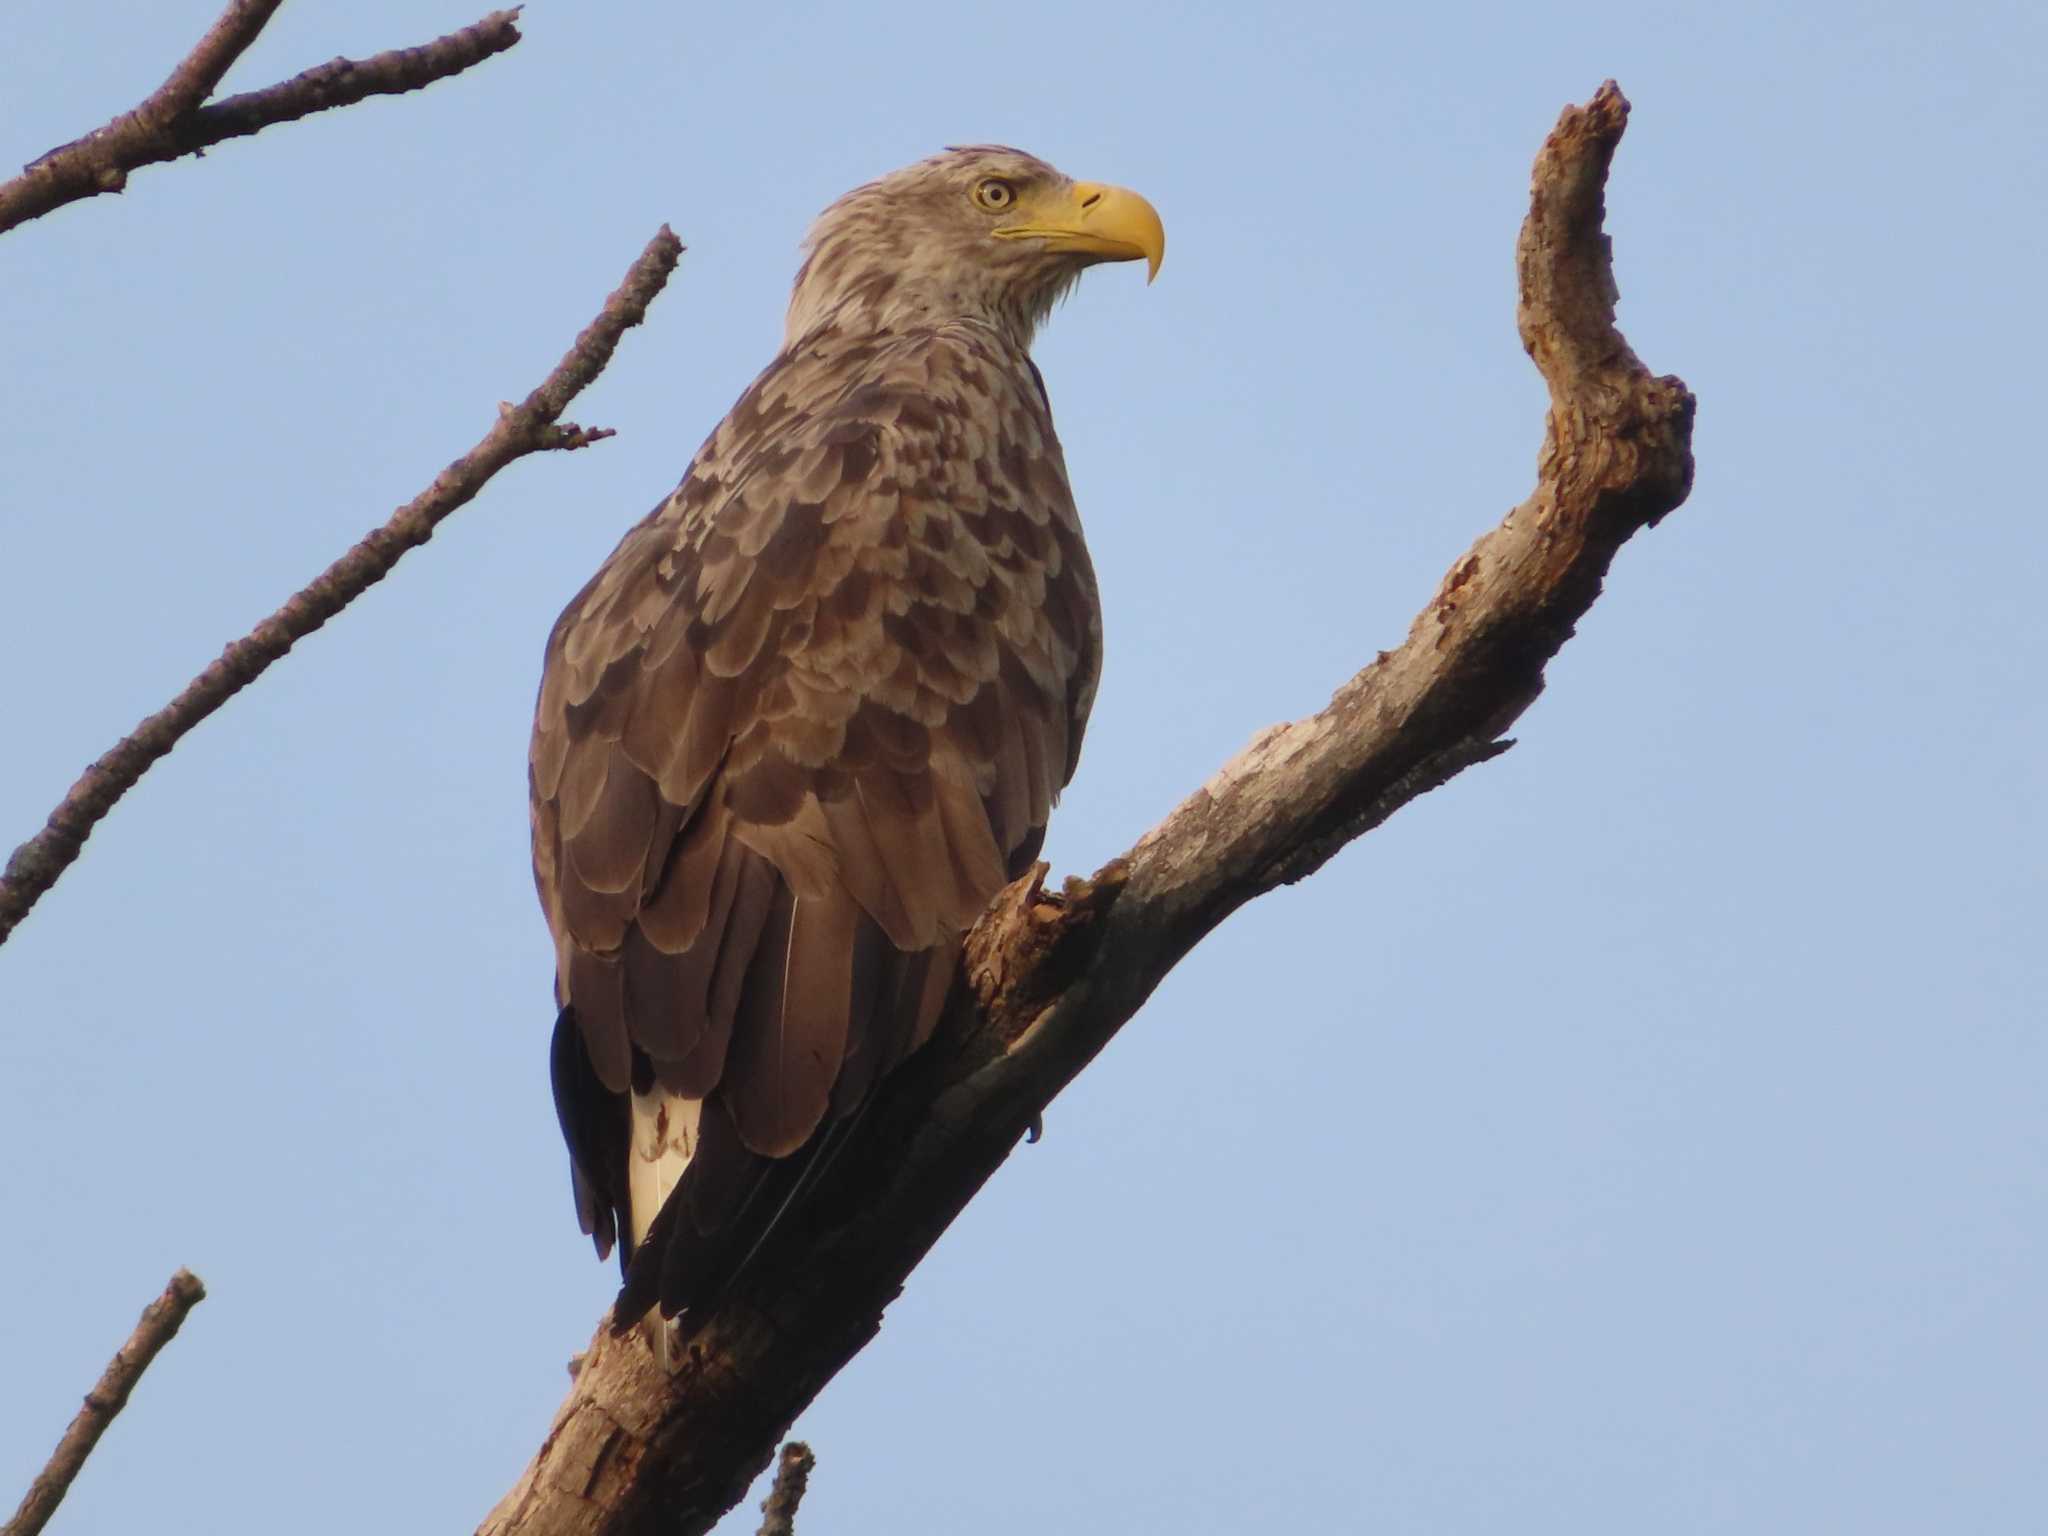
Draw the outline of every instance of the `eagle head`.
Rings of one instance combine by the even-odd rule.
[[[1150,281],[1164,257],[1164,231],[1157,213],[1145,198],[1124,188],[1073,180],[1035,156],[1000,146],[954,147],[857,188],[827,207],[810,232],[790,303],[786,336],[789,345],[823,324],[845,333],[877,333],[972,319],[996,325],[1027,346],[1037,326],[1087,266],[1106,261],[1146,259]]]

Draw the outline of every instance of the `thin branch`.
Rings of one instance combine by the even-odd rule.
[[[1001,894],[967,937],[963,986],[936,1038],[883,1086],[839,1162],[786,1234],[706,1318],[674,1375],[657,1365],[637,1333],[617,1337],[603,1324],[533,1464],[482,1526],[486,1536],[693,1536],[737,1503],[802,1408],[873,1336],[912,1269],[1063,1088],[1131,1017],[1173,965],[1234,909],[1279,884],[1301,878],[1401,806],[1506,749],[1502,734],[1544,687],[1544,669],[1594,602],[1620,545],[1682,503],[1691,485],[1693,398],[1680,380],[1650,376],[1614,327],[1614,284],[1602,202],[1607,169],[1626,123],[1628,104],[1609,81],[1585,108],[1567,108],[1538,156],[1518,251],[1521,335],[1551,391],[1536,491],[1454,565],[1402,644],[1350,679],[1318,715],[1266,731],[1125,855],[1057,897],[1040,889],[1043,867]]]
[[[168,161],[270,126],[361,101],[371,95],[409,92],[466,70],[518,43],[517,8],[495,12],[466,27],[419,47],[386,51],[363,60],[337,59],[270,87],[201,106],[278,8],[283,0],[234,0],[160,88],[138,106],[88,134],[43,155],[0,188],[0,233],[75,201],[124,189],[131,170]]]
[[[764,1517],[757,1536],[794,1536],[794,1519],[807,1487],[809,1475],[815,1466],[815,1456],[805,1442],[791,1441],[783,1446],[776,1475],[769,1496],[762,1504]]]
[[[174,70],[163,86],[130,114],[146,131],[163,129],[192,113],[212,94],[229,69],[252,44],[281,5],[283,0],[233,0],[188,56]]]
[[[11,1521],[0,1527],[0,1536],[36,1536],[54,1514],[104,1432],[125,1405],[145,1370],[178,1332],[190,1310],[207,1295],[201,1281],[182,1267],[174,1274],[161,1296],[148,1305],[127,1342],[119,1349],[63,1435],[44,1468],[34,1480]]]
[[[94,827],[149,768],[200,722],[389,572],[403,553],[427,541],[441,522],[476,496],[496,472],[529,453],[577,448],[612,434],[608,430],[556,424],[567,404],[605,368],[625,330],[641,322],[680,258],[683,247],[665,224],[631,266],[624,281],[546,379],[518,405],[501,404],[495,426],[467,453],[443,469],[426,491],[403,507],[245,637],[233,643],[167,706],[149,717],[80,776],[37,835],[16,849],[0,879],[0,944],[77,857]]]

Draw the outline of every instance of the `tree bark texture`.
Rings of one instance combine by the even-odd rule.
[[[888,1083],[808,1210],[708,1317],[674,1376],[659,1368],[638,1334],[616,1338],[603,1325],[535,1460],[481,1527],[486,1536],[677,1536],[705,1531],[741,1499],[799,1412],[871,1337],[912,1269],[1057,1094],[1137,1010],[1171,967],[1232,911],[1265,891],[1310,875],[1339,848],[1464,768],[1507,750],[1502,734],[1542,690],[1545,668],[1591,605],[1619,546],[1681,504],[1691,486],[1694,398],[1678,378],[1651,376],[1615,328],[1611,250],[1603,231],[1605,178],[1629,107],[1611,81],[1586,106],[1566,109],[1535,161],[1530,211],[1517,244],[1520,335],[1551,391],[1536,490],[1454,564],[1398,649],[1379,655],[1314,716],[1267,730],[1122,857],[1056,896],[1041,889],[1042,870],[1006,890],[968,936],[965,980],[936,1039]]]

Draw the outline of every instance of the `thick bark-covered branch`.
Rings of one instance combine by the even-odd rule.
[[[496,424],[472,449],[442,470],[427,489],[371,533],[248,635],[235,642],[169,703],[89,767],[50,815],[43,830],[16,849],[0,878],[0,944],[78,856],[93,828],[150,766],[171,750],[184,735],[384,576],[407,551],[427,541],[441,522],[476,496],[495,473],[517,459],[539,451],[581,448],[612,433],[558,422],[562,412],[608,363],[624,331],[640,322],[673,270],[684,248],[665,224],[629,269],[624,281],[546,379],[518,405],[501,404]]]
[[[798,1412],[871,1337],[911,1270],[1054,1097],[1136,1011],[1171,966],[1231,912],[1259,894],[1312,873],[1338,849],[1462,769],[1506,750],[1502,734],[1543,688],[1543,670],[1590,606],[1621,543],[1681,504],[1690,486],[1693,398],[1679,379],[1652,377],[1615,329],[1611,255],[1602,228],[1606,172],[1627,120],[1628,104],[1610,81],[1586,107],[1567,109],[1538,156],[1518,251],[1521,337],[1549,386],[1551,400],[1536,491],[1454,565],[1398,650],[1380,655],[1313,717],[1268,730],[1119,860],[1055,898],[1029,878],[1005,891],[968,937],[967,982],[938,1037],[889,1083],[810,1206],[810,1229],[787,1234],[708,1318],[675,1376],[660,1369],[638,1335],[621,1338],[602,1328],[534,1463],[483,1526],[489,1536],[703,1532],[740,1498]]]
[[[131,170],[200,152],[215,144],[321,111],[353,104],[373,95],[409,92],[468,69],[518,43],[517,8],[495,12],[467,27],[420,46],[387,51],[362,60],[339,58],[270,87],[201,105],[278,9],[283,0],[233,0],[193,50],[151,97],[88,135],[46,153],[0,187],[0,233],[82,198],[123,190]]]
[[[12,1519],[0,1529],[0,1536],[34,1536],[47,1525],[107,1428],[124,1407],[145,1370],[178,1332],[188,1314],[206,1294],[203,1284],[186,1269],[176,1271],[161,1296],[146,1308],[128,1341],[119,1349],[65,1431],[44,1469],[35,1478]]]

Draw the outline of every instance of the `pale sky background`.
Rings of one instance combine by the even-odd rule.
[[[1265,724],[1305,713],[1406,627],[1449,563],[1531,487],[1544,395],[1513,333],[1512,249],[1533,156],[1560,109],[1614,75],[1636,106],[1609,194],[1626,334],[1699,394],[1696,492],[1629,548],[1507,755],[1410,808],[1306,884],[1259,901],[1190,957],[917,1272],[874,1344],[798,1424],[818,1452],[806,1532],[1908,1533],[2048,1530],[2048,914],[2041,801],[2048,26],[2038,5],[1253,6],[1035,2],[1001,6],[532,4],[516,50],[459,79],[231,143],[0,238],[0,845],[29,836],[81,767],[468,445],[547,370],[664,219],[692,248],[669,291],[572,416],[621,433],[594,451],[523,463],[146,778],[0,956],[0,1497],[9,1507],[141,1306],[185,1263],[212,1291],[94,1457],[56,1532],[468,1531],[528,1460],[616,1278],[576,1233],[546,1079],[550,954],[529,878],[523,754],[542,641],[556,614],[772,353],[802,231],[838,192],[950,142],[1006,141],[1153,199],[1171,239],[1155,288],[1128,267],[1093,272],[1039,345],[1107,605],[1108,665],[1084,760],[1046,848],[1062,875],[1119,853]],[[0,59],[0,163],[14,166],[132,106],[204,30],[215,0],[9,7]],[[297,4],[228,78],[230,91],[467,24],[468,2]]]

